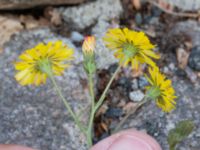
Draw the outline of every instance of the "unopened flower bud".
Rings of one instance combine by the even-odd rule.
[[[85,70],[87,74],[94,74],[96,70],[95,58],[95,54],[94,51],[96,43],[95,41],[95,37],[93,36],[87,36],[84,41],[82,47],[84,58],[83,65]]]
[[[85,55],[89,54],[93,54],[94,53],[95,45],[96,45],[95,38],[94,36],[89,36],[85,37],[82,47],[83,52]]]

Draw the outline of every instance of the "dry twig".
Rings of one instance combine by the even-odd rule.
[[[162,10],[162,11],[171,15],[177,16],[180,17],[185,17],[196,18],[200,17],[200,13],[194,13],[180,12],[176,12],[170,11],[164,8],[160,5],[154,1],[152,0],[147,0],[149,3],[157,7]]]

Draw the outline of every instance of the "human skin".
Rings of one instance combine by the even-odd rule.
[[[157,141],[150,136],[143,132],[132,129],[130,130],[126,130],[115,134],[101,141],[92,147],[91,150],[162,150],[160,146]]]
[[[0,150],[34,150],[34,149],[22,146],[14,145],[9,145],[11,144],[7,145],[0,145]]]
[[[162,150],[160,146],[155,139],[143,132],[135,130],[126,130],[121,132],[120,132],[113,135],[101,141],[92,147],[90,150]],[[0,145],[0,150],[35,150],[27,147],[12,145]]]

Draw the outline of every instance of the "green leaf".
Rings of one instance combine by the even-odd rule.
[[[187,137],[188,137],[190,133],[191,133],[194,128],[194,123],[192,121],[188,120],[183,120],[185,121],[180,121],[176,126],[175,128],[169,131],[168,137],[167,141],[168,139],[168,145],[169,143],[170,150],[175,150],[176,145],[182,141]]]

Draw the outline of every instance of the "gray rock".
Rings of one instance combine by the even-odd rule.
[[[120,77],[118,80],[118,84],[125,89],[126,89],[126,91],[129,89],[131,89],[131,83],[129,78],[125,77]]]
[[[74,31],[71,33],[71,37],[70,37],[72,41],[76,42],[80,42],[84,40],[84,36],[78,32],[77,31]]]
[[[138,89],[138,80],[137,79],[133,79],[131,83],[132,83],[132,89],[134,90]]]
[[[113,52],[113,51],[108,49],[105,45],[102,39],[106,32],[109,27],[111,27],[111,26],[106,20],[100,19],[99,19],[97,23],[92,29],[92,33],[96,38],[96,47],[95,51],[96,55],[97,67],[101,69],[104,68],[104,69],[108,69],[110,65],[115,63],[118,62],[116,58],[114,57]]]
[[[197,47],[192,48],[192,50],[189,57],[189,66],[193,69],[197,71],[200,71],[200,46],[195,46]]]
[[[109,21],[114,18],[119,18],[119,17],[122,12],[122,7],[120,1],[121,0],[96,0],[98,1],[91,2],[84,5],[67,8],[63,8],[59,9],[65,22],[69,24],[71,27],[76,29],[77,30],[81,30],[92,25],[94,25],[94,26],[91,30],[91,34],[95,36],[96,38],[96,47],[95,52],[96,54],[97,68],[102,69],[102,68],[107,69],[112,64],[117,62],[117,60],[113,55],[113,51],[112,51],[105,47],[104,43],[102,39],[102,38],[109,27],[111,27]]]
[[[189,20],[187,21],[179,22],[174,26],[169,34],[173,37],[174,36],[179,35],[179,36],[184,33],[186,35],[190,37],[192,41],[192,43],[194,47],[199,45],[200,37],[200,26],[198,22],[197,21]]]
[[[138,82],[139,88],[144,89],[145,89],[145,85],[146,86],[149,84],[147,80],[144,76],[140,76],[138,80]]]
[[[144,93],[140,90],[135,90],[137,91],[133,91],[129,93],[129,97],[132,101],[139,102],[144,98]]]
[[[109,50],[107,47],[106,48],[102,39],[102,35],[100,36],[99,36],[95,34],[97,38],[97,43],[95,51],[96,57],[96,61],[98,62],[97,65],[98,68],[101,69],[103,68],[108,69],[108,68],[110,65],[115,63],[119,61],[114,57],[113,52],[114,51]]]
[[[47,28],[39,29],[30,31],[26,31],[19,33],[12,37],[10,41],[5,46],[4,51],[0,56],[0,111],[1,109],[0,118],[0,143],[11,143],[27,145],[37,149],[46,150],[64,149],[75,150],[79,149],[82,150],[86,150],[84,137],[80,133],[69,114],[66,110],[62,102],[57,96],[48,79],[47,84],[39,87],[30,86],[24,87],[20,86],[14,79],[15,70],[14,72],[13,62],[17,60],[18,55],[22,53],[25,49],[30,48],[41,42],[46,42],[50,41],[61,40],[66,43],[71,47],[74,47],[70,40],[57,35],[53,33]],[[62,87],[63,93],[71,105],[74,111],[78,113],[82,109],[88,105],[88,94],[79,80],[85,80],[86,76],[81,66],[82,56],[80,50],[75,50],[75,59],[72,63],[71,67],[66,71],[62,77],[57,77],[58,84]],[[87,116],[84,116],[83,122],[87,121]]]
[[[119,16],[122,12],[122,7],[120,1],[121,0],[96,0],[96,1],[88,3],[83,5],[67,8],[62,8],[58,10],[61,12],[63,20],[73,28],[81,30],[92,25],[96,24],[97,21],[102,19],[105,20],[110,21],[110,19],[116,18],[120,17]]]
[[[135,21],[137,25],[141,25],[143,21],[143,19],[141,13],[136,13],[135,17]]]
[[[111,107],[106,111],[105,116],[109,118],[118,118],[122,116],[123,114],[123,110],[120,108],[115,108]]]

